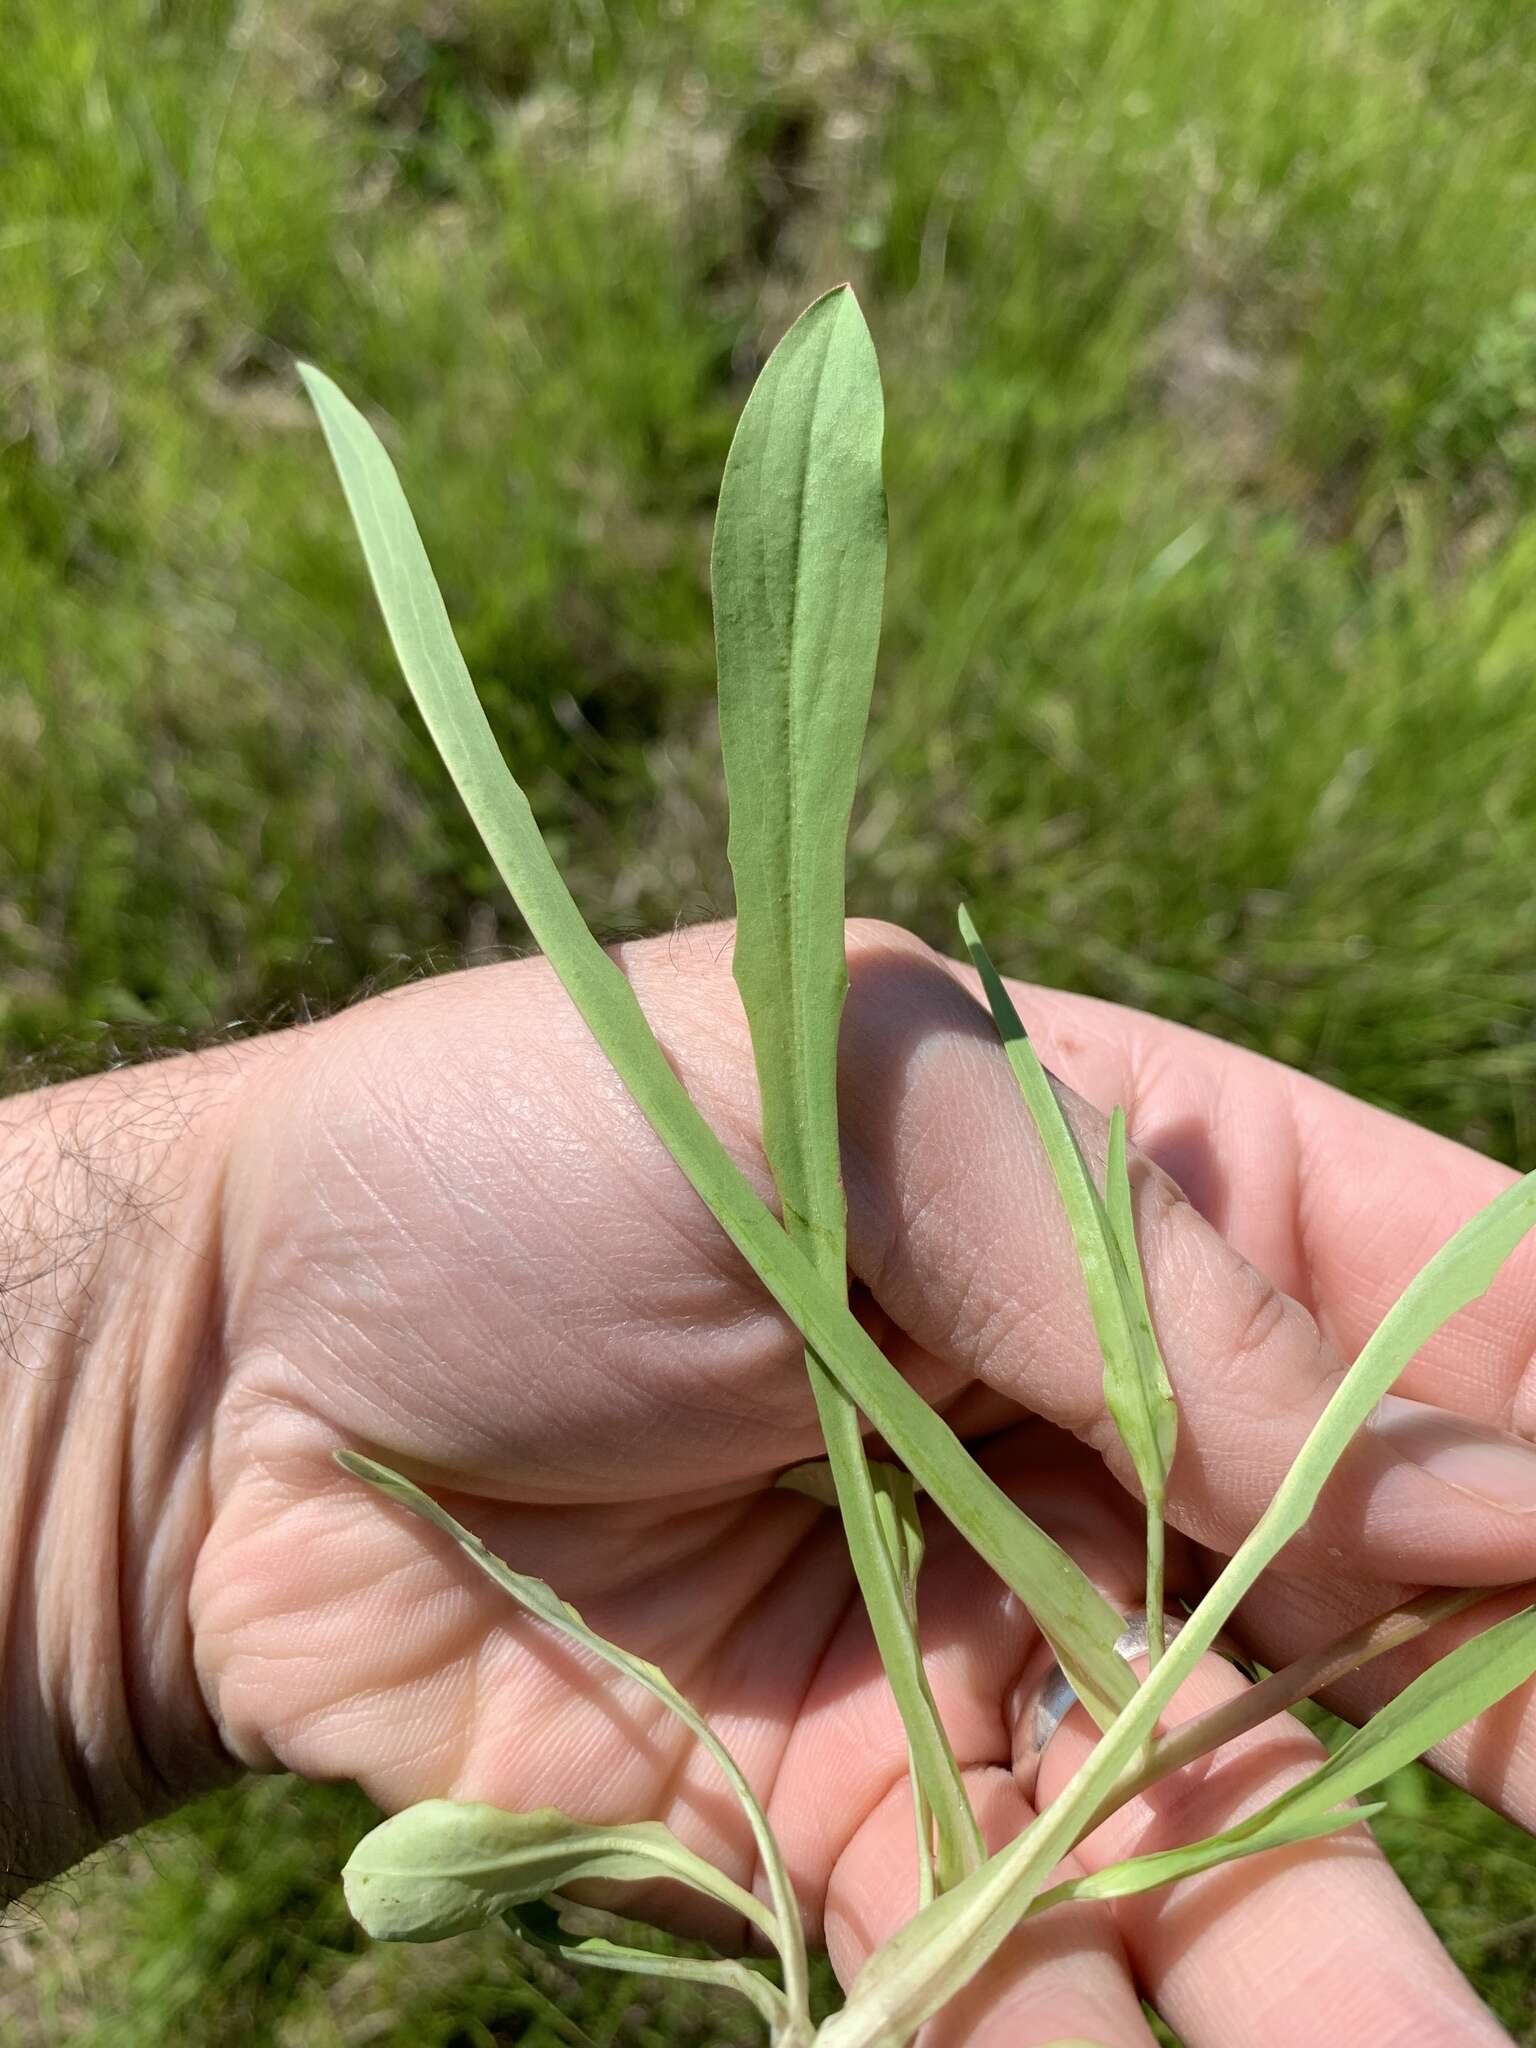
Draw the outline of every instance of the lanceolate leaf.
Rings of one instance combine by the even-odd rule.
[[[570,1885],[593,1880],[633,1882],[676,1881],[719,1902],[774,1938],[773,1918],[755,1898],[689,1850],[663,1824],[651,1820],[611,1827],[580,1823],[552,1808],[518,1815],[484,1804],[434,1800],[411,1806],[376,1827],[356,1846],[342,1877],[348,1907],[361,1926],[377,1939],[430,1942],[489,1924],[510,1909]]]
[[[1171,1466],[1176,1438],[1176,1413],[1173,1395],[1153,1329],[1136,1232],[1127,1158],[1127,1139],[1125,1111],[1118,1106],[1111,1112],[1106,1159],[1104,1210],[1111,1246],[1125,1283],[1126,1314],[1142,1364],[1142,1380],[1136,1398],[1147,1410],[1149,1427],[1165,1470]]]
[[[719,675],[719,716],[730,806],[729,848],[738,910],[733,967],[750,1026],[761,1088],[764,1144],[789,1229],[834,1281],[845,1274],[844,1201],[839,1162],[836,1063],[838,1028],[847,985],[843,925],[846,840],[878,649],[885,574],[886,512],[881,467],[883,408],[875,351],[852,290],[842,286],[813,303],[784,337],[753,388],[731,446],[721,490],[712,557],[712,588]]]
[[[846,1391],[965,1537],[1032,1610],[1090,1709],[1104,1725],[1135,1688],[1130,1672],[1112,1648],[1124,1623],[1076,1564],[985,1475],[957,1438],[885,1358],[846,1303],[765,1207],[689,1097],[655,1039],[625,977],[588,931],[539,834],[525,796],[503,761],[463,663],[415,525],[388,457],[362,416],[323,374],[306,366],[301,371],[321,419],[359,534],[393,644],[427,725],[479,831],[538,944],[635,1100],[732,1241]]]
[[[765,1148],[788,1231],[833,1288],[846,1291],[845,1205],[840,1168],[837,1091],[838,1030],[847,984],[844,938],[844,866],[849,822],[877,655],[884,584],[886,515],[881,465],[883,405],[874,347],[852,292],[844,286],[816,300],[785,336],[754,386],[733,440],[722,485],[711,560],[721,736],[730,808],[730,856],[736,887],[735,973],[754,1044]],[[914,1620],[899,1583],[900,1557],[881,1539],[856,1406],[813,1350],[806,1358],[853,1561],[884,1666],[906,1728],[917,1780],[937,1819],[941,1885],[980,1863],[983,1845],[924,1673]]]
[[[1105,1170],[1104,1218],[1132,1346],[1134,1368],[1127,1382],[1105,1370],[1106,1403],[1136,1466],[1146,1505],[1146,1604],[1150,1660],[1154,1665],[1164,1653],[1165,1506],[1167,1478],[1172,1466],[1177,1436],[1177,1410],[1153,1327],[1135,1229],[1133,1202],[1127,1163],[1125,1112],[1117,1106],[1110,1117]]]

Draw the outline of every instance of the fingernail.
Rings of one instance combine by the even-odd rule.
[[[1365,1426],[1398,1455],[1454,1489],[1493,1507],[1520,1512],[1536,1512],[1536,1446],[1517,1435],[1481,1424],[1430,1405],[1387,1394]]]

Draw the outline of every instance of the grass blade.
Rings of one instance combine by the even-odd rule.
[[[1031,1914],[1071,1898],[1110,1898],[1124,1896],[1262,1849],[1319,1836],[1369,1818],[1382,1807],[1337,1809],[1421,1756],[1536,1675],[1536,1608],[1528,1608],[1468,1640],[1433,1664],[1351,1736],[1315,1772],[1235,1828],[1199,1844],[1121,1863],[1040,1894],[1029,1908]],[[1450,1607],[1470,1596],[1453,1594],[1424,1596]]]
[[[924,1537],[912,1475],[884,1461],[867,1461],[882,1537],[894,1563],[914,1645],[918,1640],[916,1588],[924,1550]],[[909,1772],[918,1852],[919,1906],[926,1905],[941,1889],[935,1853],[934,1817],[919,1774],[915,1751],[909,1742]],[[824,1507],[838,1507],[839,1497],[828,1459],[805,1462],[779,1475],[778,1488],[799,1493]],[[954,1880],[945,1874],[945,1885]]]
[[[721,1226],[816,1353],[961,1533],[1031,1609],[1088,1708],[1104,1726],[1135,1689],[1130,1672],[1113,1650],[1124,1622],[1075,1563],[984,1474],[950,1429],[894,1369],[851,1312],[844,1291],[831,1287],[763,1204],[687,1094],[651,1031],[624,975],[591,935],[543,843],[525,796],[502,759],[456,644],[417,530],[390,460],[361,414],[321,372],[301,365],[349,503],[393,645],[426,723],[486,846],[536,940],[626,1087]]]
[[[1110,1400],[1110,1376],[1106,1368],[1106,1401],[1128,1450],[1135,1444],[1150,1445],[1151,1454],[1137,1461],[1145,1502],[1146,1598],[1149,1663],[1155,1667],[1165,1648],[1164,1594],[1166,1483],[1176,1448],[1177,1410],[1153,1327],[1137,1240],[1127,1161],[1126,1119],[1118,1104],[1111,1113],[1105,1171],[1104,1215],[1136,1357],[1136,1372],[1131,1386],[1115,1389],[1119,1409]]]
[[[1007,1056],[1046,1153],[1071,1229],[1104,1366],[1104,1400],[1136,1471],[1146,1507],[1149,1648],[1154,1666],[1162,1652],[1162,1565],[1166,1485],[1176,1446],[1177,1409],[1152,1325],[1135,1234],[1126,1161],[1124,1113],[1117,1109],[1111,1120],[1104,1198],[1100,1194],[1050,1081],[967,910],[958,913],[962,937],[980,977]]]
[[[885,571],[886,517],[881,465],[883,404],[874,347],[852,291],[842,286],[813,303],[784,337],[753,387],[731,446],[721,490],[712,558],[721,737],[730,809],[730,853],[738,908],[733,968],[752,1035],[766,1155],[777,1186],[786,1229],[832,1286],[846,1290],[846,1229],[838,1134],[837,1045],[847,980],[844,940],[844,872],[847,836],[878,648]],[[902,1598],[900,1552],[883,1539],[856,1406],[812,1349],[806,1359],[854,1568],[907,1736],[915,1779],[936,1821],[940,1888],[980,1864],[982,1841],[925,1675],[911,1605]]]
[[[912,1741],[913,1720],[898,1694],[909,1739],[909,1770],[918,1855],[919,1903],[924,1904],[984,1860],[985,1847],[926,1679],[920,1653],[917,1587],[926,1544],[912,1475],[883,1461],[870,1461],[866,1466],[883,1546],[893,1565],[920,1687],[919,1708],[927,1711],[941,1744],[944,1769],[952,1774],[960,1811],[948,1817],[949,1836],[931,1797],[922,1748]]]

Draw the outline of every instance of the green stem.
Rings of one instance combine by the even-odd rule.
[[[1164,1504],[1161,1498],[1149,1498],[1146,1507],[1146,1601],[1149,1671],[1154,1670],[1163,1656],[1166,1645],[1166,1631],[1164,1607],[1165,1589],[1165,1533]]]
[[[938,1824],[938,1887],[946,1890],[984,1861],[984,1845],[926,1676],[915,1620],[903,1585],[897,1535],[882,1528],[877,1497],[863,1443],[859,1414],[814,1352],[807,1352],[807,1362],[851,1559],[885,1672],[902,1718],[915,1777]]]

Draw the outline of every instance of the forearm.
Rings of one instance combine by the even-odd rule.
[[[0,1755],[0,1884],[10,1898],[218,1777],[222,1755],[193,1673],[185,1594],[205,1518],[204,1419],[218,1376],[220,1179],[238,1060],[218,1054],[108,1074],[0,1103],[0,1654],[4,1739]]]

